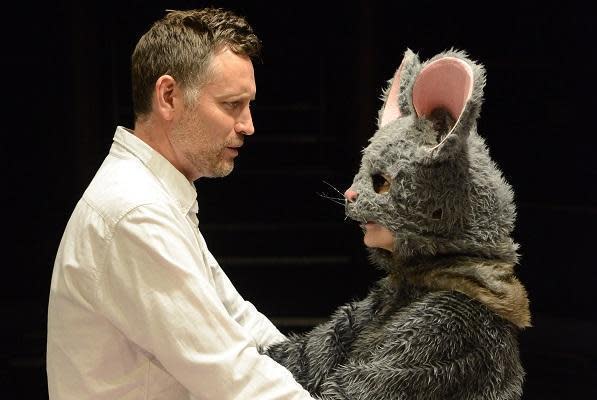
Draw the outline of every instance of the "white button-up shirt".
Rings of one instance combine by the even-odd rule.
[[[124,128],[118,127],[109,154],[77,205],[68,223],[55,260],[48,308],[47,371],[50,400],[110,399],[310,399],[308,394],[285,368],[257,352],[256,345],[266,346],[285,338],[251,303],[242,299],[209,251],[198,227],[196,193],[194,186],[161,155]]]

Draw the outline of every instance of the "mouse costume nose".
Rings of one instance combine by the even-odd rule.
[[[355,202],[358,196],[358,192],[355,191],[349,188],[344,194],[344,197],[350,202]]]

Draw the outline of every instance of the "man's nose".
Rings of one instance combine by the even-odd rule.
[[[356,201],[356,200],[358,196],[358,192],[355,191],[350,188],[344,193],[344,196],[348,201],[349,202],[353,203],[352,202]]]
[[[235,128],[237,132],[246,135],[252,135],[254,132],[254,127],[251,112],[248,107],[242,114],[240,118],[237,122]]]

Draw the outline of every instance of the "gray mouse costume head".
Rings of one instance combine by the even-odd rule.
[[[350,189],[358,193],[358,197],[347,202],[346,213],[349,218],[363,223],[371,221],[388,228],[395,236],[395,249],[393,253],[380,249],[370,249],[373,261],[387,269],[396,264],[416,258],[441,255],[462,255],[497,259],[513,264],[517,261],[516,245],[510,237],[515,223],[515,209],[512,190],[491,158],[483,139],[477,134],[477,120],[480,113],[485,82],[484,67],[470,60],[465,52],[452,50],[442,53],[423,63],[419,62],[417,55],[408,49],[384,96],[384,104],[379,113],[378,128],[364,151],[360,168]]]

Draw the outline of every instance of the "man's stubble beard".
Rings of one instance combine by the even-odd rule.
[[[229,161],[224,158],[222,152],[223,154],[224,149],[222,149],[211,163],[211,174],[205,176],[215,178],[228,176],[232,171],[234,167],[234,160]]]
[[[204,177],[224,177],[230,174],[234,167],[234,160],[229,161],[223,156],[226,146],[224,142],[220,148],[217,144],[208,142],[207,137],[200,127],[201,125],[194,121],[184,120],[179,126],[175,128],[173,138],[184,156],[195,169]],[[196,126],[196,130],[188,127]],[[194,153],[193,149],[201,149]]]

